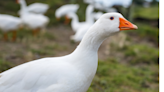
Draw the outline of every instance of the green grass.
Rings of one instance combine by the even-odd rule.
[[[33,54],[42,55],[55,55],[55,52],[58,51],[62,51],[67,50],[67,47],[57,44],[51,44],[53,45],[50,44],[45,46],[42,46],[42,48],[39,47],[38,49],[32,48],[30,48],[30,50]]]
[[[131,66],[126,64],[122,64],[118,62],[114,59],[108,59],[110,60],[103,61],[99,61],[99,65],[97,71],[96,76],[95,76],[90,88],[89,89],[87,92],[158,92],[158,67],[154,65],[138,67]]]
[[[45,49],[31,49],[30,51],[35,54],[38,55],[50,55],[55,54],[50,51]]]
[[[45,46],[45,49],[50,50],[56,50],[61,51],[69,49],[65,46],[61,45],[57,43],[54,44]]]
[[[142,6],[135,6],[134,8],[133,17],[136,18],[134,17],[139,17],[149,19],[159,19],[159,6],[155,5],[156,6],[150,6],[152,7],[145,8]]]
[[[126,58],[130,58],[130,59],[129,63],[134,64],[143,64],[141,63],[148,64],[154,64],[154,63],[158,64],[159,52],[157,48],[151,47],[147,45],[141,45],[133,44],[135,45],[126,46],[123,48],[122,48],[121,52],[122,52],[124,53]]]
[[[159,42],[159,28],[152,26],[150,24],[139,22],[135,22],[137,23],[133,23],[135,24],[139,27],[138,28],[137,30],[129,31],[124,31],[125,33],[129,33],[129,36],[132,36],[130,35],[137,37],[142,40],[145,39],[146,39],[156,44],[157,46]]]
[[[2,59],[0,59],[0,72],[4,71],[12,67],[13,65],[13,64],[9,62]]]
[[[141,37],[144,37],[149,36],[147,37],[152,38],[157,41],[158,41],[159,35],[159,28],[155,27],[152,26],[145,23],[136,23],[137,27],[138,25],[138,30],[136,31],[138,35],[139,34]]]

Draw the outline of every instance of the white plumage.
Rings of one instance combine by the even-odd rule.
[[[48,17],[44,16],[45,15],[36,14],[28,13],[24,13],[26,14],[22,14],[21,17],[22,21],[26,27],[31,28],[29,29],[33,29],[42,28],[40,29],[45,28],[49,21]]]
[[[49,5],[48,4],[38,3],[34,3],[32,4],[31,4],[27,7],[28,11],[33,13],[42,14],[46,13],[49,8]]]
[[[132,0],[84,0],[84,2],[91,4],[97,9],[106,11],[107,12],[114,12],[118,11],[114,8],[111,8],[115,5],[117,5],[122,6],[126,8],[130,6],[132,4]]]
[[[70,37],[70,39],[76,42],[80,42],[85,34],[92,25],[93,24],[89,24],[87,25],[83,25],[75,34]]]
[[[87,31],[90,27],[91,26],[94,24],[95,18],[96,20],[102,15],[104,14],[102,12],[98,12],[96,13],[92,11],[94,11],[94,7],[92,5],[88,5],[87,9],[86,10],[86,21],[84,22],[79,22],[77,15],[74,13],[70,13],[66,15],[71,18],[72,18],[71,26],[73,29],[75,33],[76,31],[75,35],[71,36],[71,40],[75,41],[76,42],[80,42]]]
[[[31,4],[25,8],[28,8],[26,10],[31,13],[42,14],[47,13],[45,12],[49,9],[49,5],[48,4],[38,3],[35,3]],[[22,11],[23,12],[22,8],[19,12],[19,15]],[[26,4],[25,0],[22,1],[25,3],[25,6]],[[19,3],[19,0],[18,1]]]
[[[89,17],[90,20],[91,18],[93,22],[86,23],[84,22],[85,23],[80,26],[79,24],[80,28],[76,31],[75,35],[71,36],[71,40],[75,41],[76,42],[80,42],[84,36],[85,34],[94,23],[94,20],[96,20],[100,18],[101,15],[102,17],[103,13],[102,12],[98,12],[96,13],[92,12],[92,13]]]
[[[96,12],[92,14],[94,15],[93,16],[95,20],[97,20],[104,14],[101,12]]]
[[[65,15],[67,15],[67,17],[72,19],[71,26],[74,32],[78,32],[77,31],[81,29],[79,28],[82,28],[84,26],[89,25],[94,23],[93,13],[94,7],[92,5],[88,5],[88,7],[86,9],[86,21],[82,22],[79,22],[79,19],[76,13],[72,12],[69,12]]]
[[[24,0],[19,0],[18,4],[19,2],[21,6],[21,12],[20,16],[24,25],[29,28],[33,30],[39,30],[45,28],[46,26],[49,22],[49,18],[44,15],[40,14],[36,14],[32,13],[27,10],[27,7]]]
[[[94,3],[98,3],[102,5],[102,7],[109,8],[110,8],[115,5],[119,5],[125,7],[125,8],[129,7],[132,3],[132,0],[94,0]]]
[[[55,15],[58,19],[59,18],[66,15],[67,14],[71,12],[75,12],[74,13],[78,10],[79,6],[78,4],[66,4],[68,5],[64,5],[60,7],[56,10]]]
[[[83,0],[85,3],[90,4],[94,2],[94,0]]]
[[[97,53],[98,49],[104,40],[111,35],[115,33],[120,31],[122,27],[125,28],[126,26],[126,30],[130,29],[134,29],[138,28],[135,25],[131,24],[124,26],[121,27],[119,23],[124,24],[124,22],[120,21],[120,18],[127,23],[127,19],[126,21],[121,14],[115,13],[107,13],[102,16],[87,32],[79,45],[75,50],[74,52],[68,55],[60,57],[45,58],[37,60],[32,61],[18,66],[4,72],[0,74],[0,92],[86,92],[89,87],[96,72],[98,64],[98,57]],[[114,19],[112,18],[110,17],[114,17]]]
[[[10,15],[2,14],[0,14],[0,29],[5,32],[10,31],[14,31],[18,29],[19,29],[19,27],[21,26],[21,22],[22,23],[20,18],[19,17],[15,17]]]
[[[0,30],[4,31],[3,32],[3,34],[4,40],[8,40],[8,32],[12,31],[13,33],[12,40],[15,41],[16,39],[16,32],[22,25],[22,21],[19,17],[15,17],[10,15],[2,14],[0,14]]]

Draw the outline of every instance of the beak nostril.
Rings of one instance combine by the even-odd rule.
[[[130,24],[126,23],[124,24],[128,25]]]

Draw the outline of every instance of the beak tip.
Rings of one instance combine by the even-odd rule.
[[[133,25],[134,29],[138,29],[139,28],[135,25]]]

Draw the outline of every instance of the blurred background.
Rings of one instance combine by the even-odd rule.
[[[17,12],[19,11],[21,12],[20,2],[16,2],[15,0],[0,0],[0,73],[10,68],[29,61],[46,57],[56,57],[66,55],[72,52],[76,47],[80,41],[75,41],[71,39],[71,35],[77,34],[73,30],[71,22],[66,22],[65,16],[66,14],[60,17],[60,20],[55,17],[55,13],[57,9],[64,5],[71,4],[78,4],[79,8],[74,12],[78,17],[80,22],[86,21],[86,10],[89,5],[93,5],[95,9],[91,12],[97,13],[100,12],[100,14],[107,12],[119,12],[125,16],[128,20],[137,25],[139,29],[137,30],[122,31],[120,33],[108,38],[101,46],[98,53],[99,55],[99,64],[96,75],[88,91],[87,92],[159,92],[159,0],[103,0],[84,0],[26,0],[27,6],[34,3],[41,3],[46,4],[49,6],[44,14],[38,15],[48,19],[42,30],[38,31],[41,28],[33,28],[22,26],[16,30],[6,30],[12,25],[16,23],[12,22],[10,24],[10,19],[8,15],[12,16],[17,17],[18,20],[24,18]],[[4,29],[2,25],[6,22],[5,17],[10,25],[6,25]],[[27,15],[25,19],[30,20]],[[31,21],[35,24],[34,25],[38,22],[35,21]],[[110,1],[110,5],[108,5],[107,1]],[[127,2],[127,4],[123,4],[123,2]],[[12,17],[11,20],[15,20]],[[28,23],[25,24],[28,25]]]

